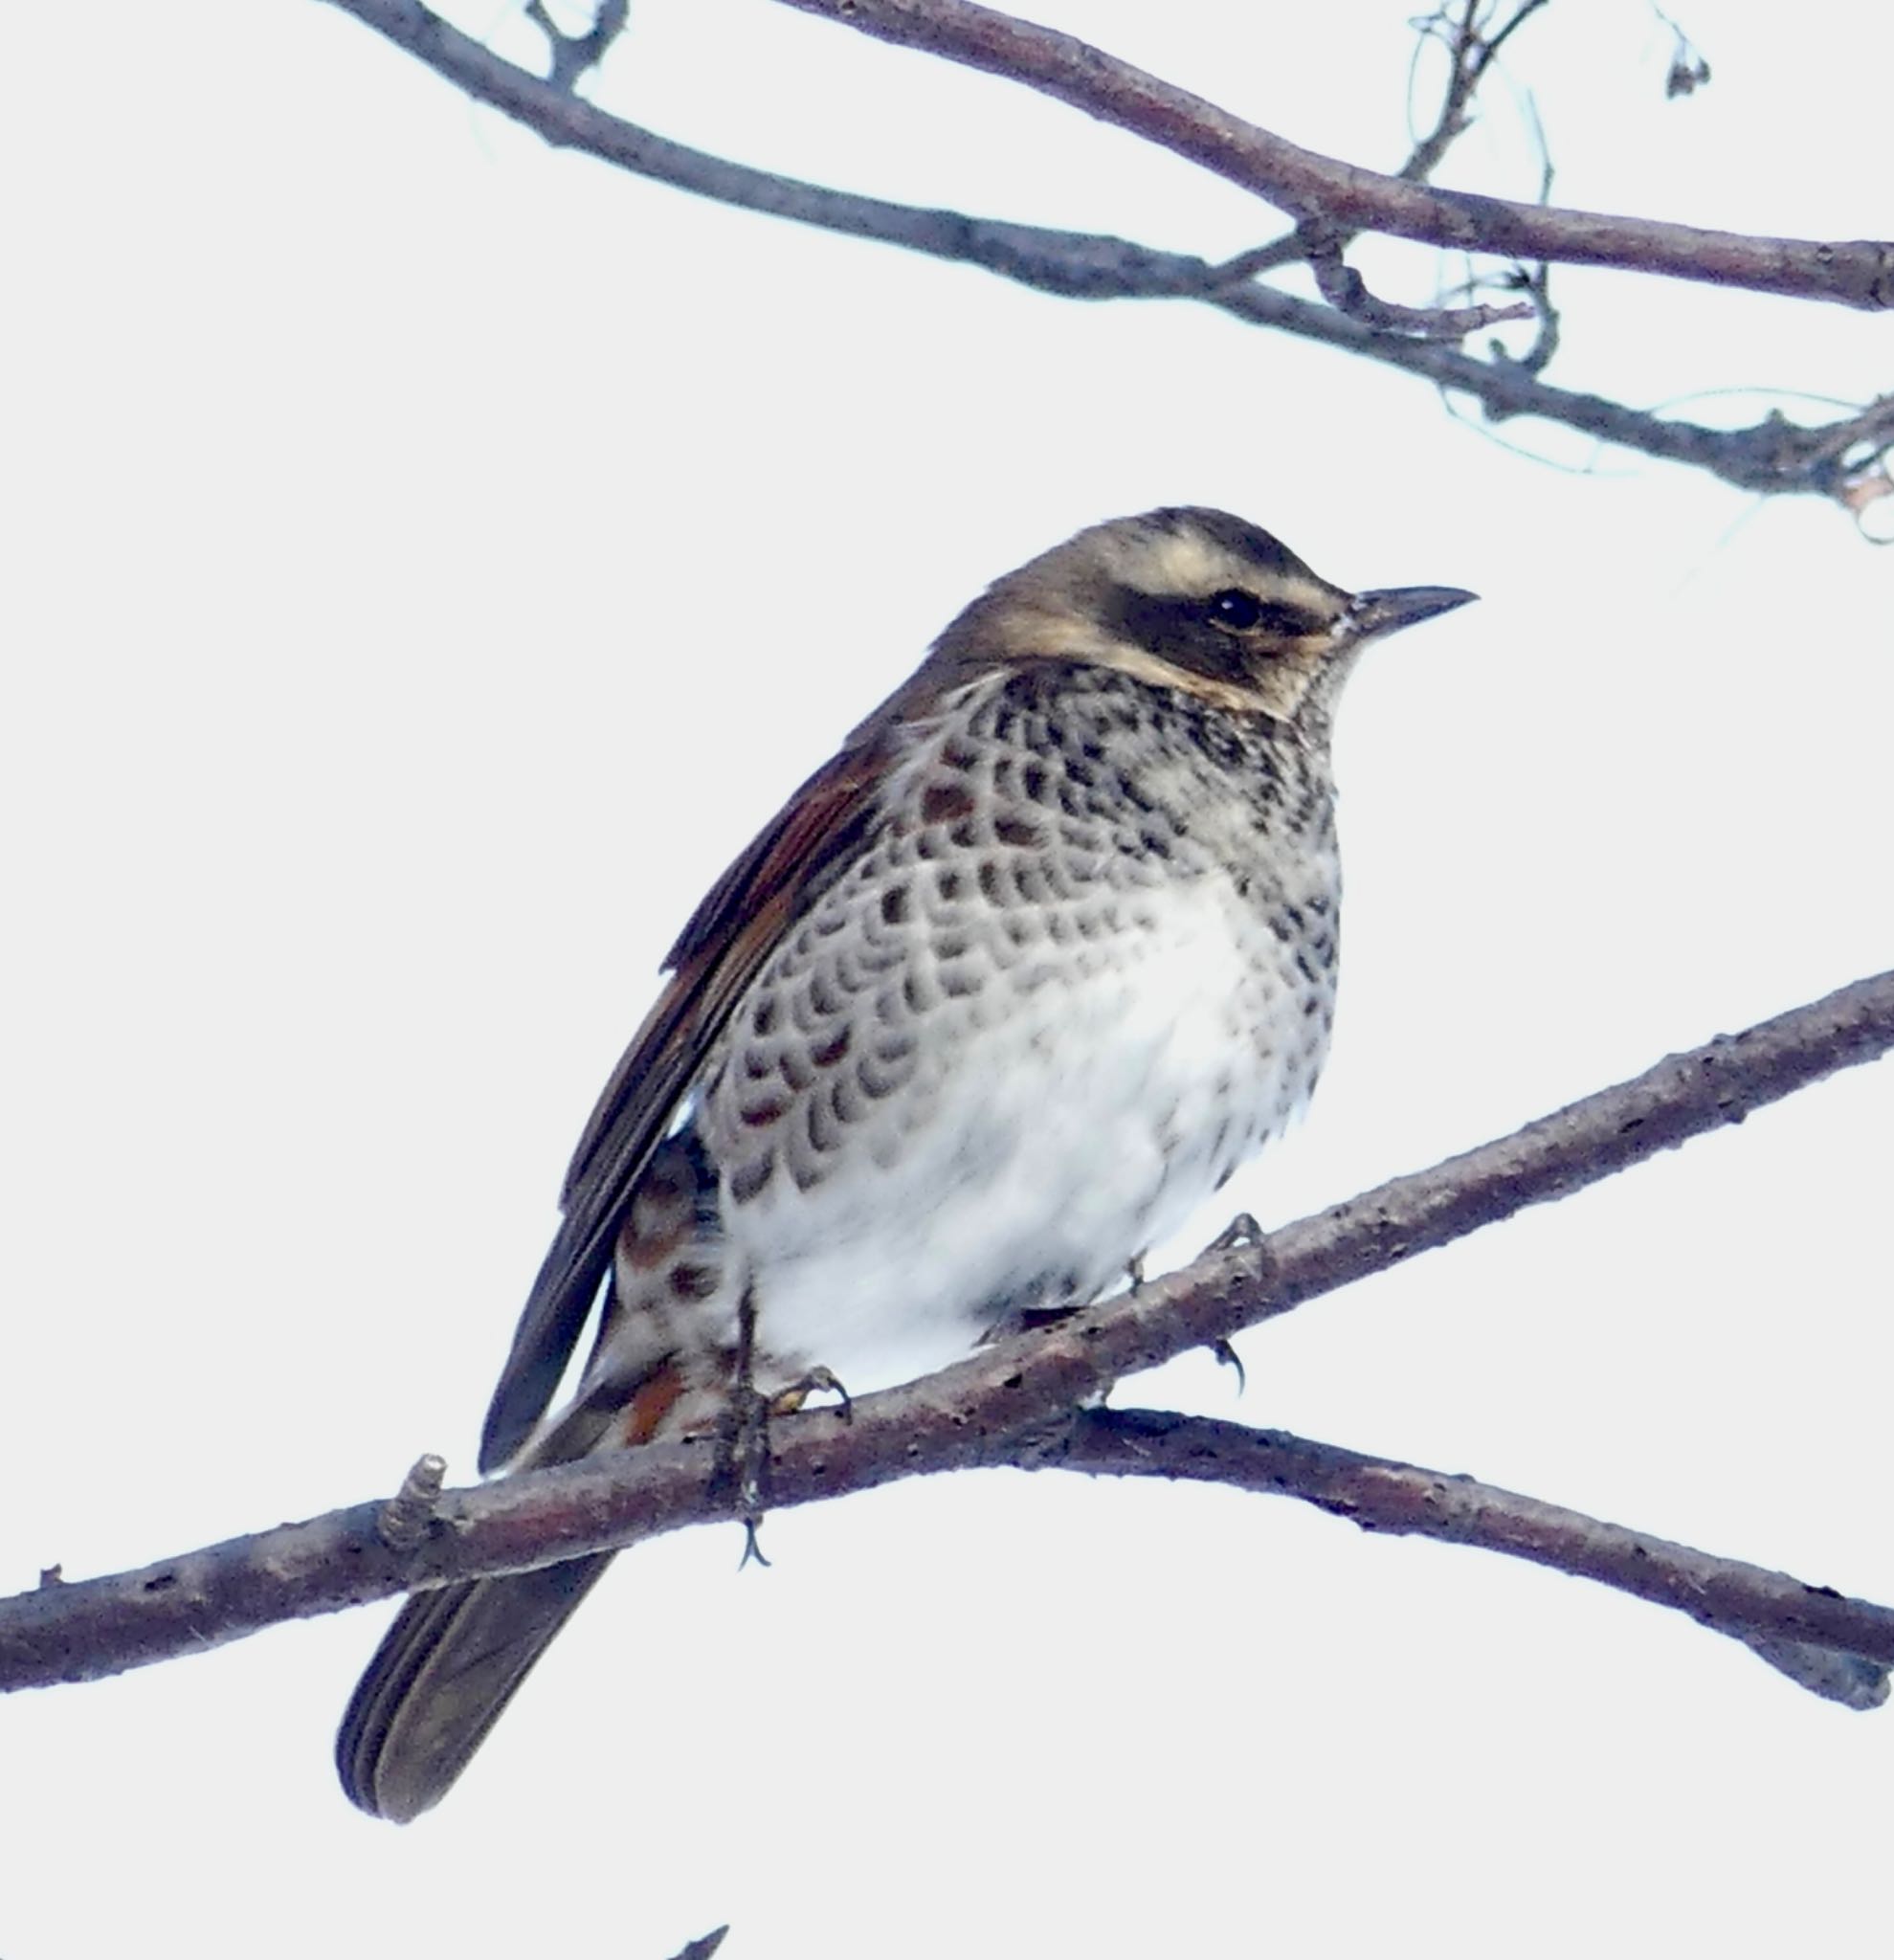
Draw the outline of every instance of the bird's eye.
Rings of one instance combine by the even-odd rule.
[[[1253,594],[1240,589],[1228,589],[1215,594],[1210,602],[1211,618],[1218,625],[1240,631],[1255,628],[1262,614],[1262,603]]]
[[[1211,622],[1228,631],[1249,633],[1258,630],[1285,641],[1321,634],[1326,630],[1326,622],[1302,606],[1293,603],[1261,599],[1246,590],[1233,588],[1215,593],[1207,604]]]

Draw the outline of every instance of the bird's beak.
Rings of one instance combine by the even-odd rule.
[[[1478,595],[1465,590],[1437,587],[1418,587],[1368,591],[1355,596],[1345,616],[1356,640],[1385,635],[1476,600]]]

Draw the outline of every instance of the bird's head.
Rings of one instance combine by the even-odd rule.
[[[938,652],[955,665],[985,666],[1048,658],[1085,660],[1213,702],[1222,707],[1303,724],[1324,720],[1355,656],[1370,641],[1467,602],[1476,595],[1455,588],[1414,587],[1351,593],[1323,579],[1270,534],[1237,517],[1211,508],[1165,508],[1089,527],[997,582],[944,634]]]

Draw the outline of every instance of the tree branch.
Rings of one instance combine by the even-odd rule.
[[[716,1928],[711,1932],[691,1941],[675,1956],[675,1960],[710,1960],[721,1947],[729,1930],[728,1925]]]
[[[1069,1317],[1047,1330],[996,1343],[950,1370],[858,1403],[850,1423],[821,1411],[775,1425],[766,1496],[770,1504],[794,1505],[928,1472],[987,1465],[1043,1466],[1101,1443],[1073,1412],[1116,1381],[1539,1203],[1557,1198],[1894,1046],[1894,971],[1676,1058],[1491,1143],[1285,1228],[1264,1243],[1211,1253],[1180,1273]],[[432,1530],[416,1545],[388,1527],[390,1506],[372,1502],[102,1579],[43,1587],[0,1602],[0,1689],[92,1679],[234,1638],[274,1623],[469,1576],[532,1568],[739,1513],[723,1446],[703,1438],[631,1450],[442,1495]],[[1716,1622],[1729,1629],[1894,1661],[1894,1620],[1826,1592],[1762,1591],[1737,1574],[1710,1600]],[[1294,1451],[1277,1445],[1269,1488],[1333,1504],[1333,1465],[1309,1457],[1306,1487],[1298,1486]],[[1549,1556],[1546,1535],[1523,1525],[1480,1541],[1519,1555]],[[419,1472],[420,1499],[433,1505],[432,1465]],[[1426,1509],[1395,1490],[1411,1520]]]
[[[1883,455],[1894,443],[1894,395],[1883,396],[1838,421],[1809,428],[1773,411],[1752,426],[1731,430],[1657,416],[1598,395],[1561,389],[1538,379],[1530,361],[1482,360],[1438,343],[1386,337],[1330,308],[1313,305],[1260,283],[1208,296],[1212,304],[1254,323],[1271,325],[1426,377],[1445,390],[1475,395],[1494,422],[1524,416],[1550,420],[1619,446],[1704,470],[1736,487],[1763,494],[1816,494],[1855,510],[1885,478]]]
[[[1320,220],[1335,232],[1381,234],[1466,252],[1554,262],[1594,264],[1880,310],[1894,304],[1894,241],[1833,243],[1749,236],[1645,219],[1557,209],[1437,189],[1385,175],[1306,150],[1077,38],[965,0],[786,0],[788,4],[882,40],[926,52],[1023,84],[1184,157],[1264,199],[1302,222]]]
[[[1780,1573],[1703,1552],[1475,1481],[1276,1432],[1251,1430],[1226,1421],[1148,1410],[1077,1412],[1049,1463],[1092,1474],[1185,1480],[1299,1499],[1374,1532],[1421,1536],[1500,1552],[1601,1584],[1688,1615],[1700,1624],[1736,1638],[1808,1690],[1861,1711],[1881,1705],[1889,1695],[1885,1661],[1894,1660],[1894,1610],[1850,1599],[1837,1617],[1826,1610],[1840,1595]]]
[[[1748,429],[1727,430],[1660,417],[1606,399],[1544,384],[1529,362],[1475,358],[1455,347],[1399,336],[1258,282],[1255,275],[1302,255],[1287,239],[1219,264],[1114,237],[1009,222],[852,194],[714,157],[615,117],[568,89],[504,60],[416,0],[331,0],[468,95],[532,129],[550,145],[581,150],[645,178],[727,205],[982,269],[1034,289],[1078,300],[1184,299],[1211,304],[1249,323],[1280,330],[1408,371],[1480,401],[1490,419],[1536,416],[1635,451],[1705,470],[1746,492],[1821,495],[1853,509],[1884,489],[1882,455],[1894,441],[1894,397],[1821,427],[1804,428],[1773,413]]]

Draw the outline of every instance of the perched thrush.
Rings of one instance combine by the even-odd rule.
[[[481,1470],[537,1466],[714,1427],[731,1403],[746,1327],[750,1388],[769,1395],[826,1368],[858,1391],[942,1367],[1023,1314],[1091,1300],[1187,1218],[1309,1095],[1327,1048],[1335,994],[1339,892],[1329,728],[1340,688],[1364,644],[1473,597],[1437,586],[1351,594],[1323,580],[1267,533],[1220,511],[1177,507],[1093,526],[998,581],[947,627],[923,664],[794,795],[704,899],[668,956],[671,978],[601,1097],[567,1176],[561,1226],[531,1291],[485,1420]],[[354,1694],[336,1746],[346,1794],[366,1811],[406,1821],[442,1797],[536,1659],[610,1560],[603,1555],[417,1594],[397,1617]],[[546,1410],[595,1306],[591,1356],[569,1401]]]

